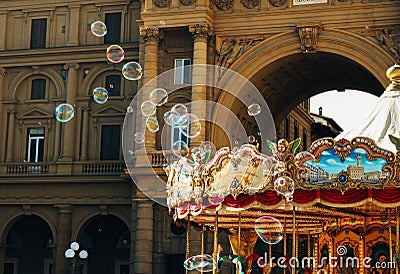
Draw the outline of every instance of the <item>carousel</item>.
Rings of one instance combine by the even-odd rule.
[[[391,83],[380,98],[380,102],[363,125],[334,139],[324,138],[315,141],[307,151],[299,151],[300,139],[289,141],[282,139],[275,143],[268,141],[269,154],[260,154],[257,143],[222,148],[212,153],[211,147],[203,146],[169,165],[166,169],[168,180],[167,184],[168,204],[177,222],[198,227],[202,235],[202,254],[190,254],[190,229],[187,230],[187,259],[184,264],[187,272],[193,271],[218,273],[226,264],[234,264],[237,273],[371,273],[378,274],[399,273],[400,251],[399,247],[400,179],[400,95],[400,66],[396,65],[388,69],[387,75]],[[219,234],[222,230],[228,233],[231,250],[230,254],[222,252],[219,243]],[[213,254],[204,254],[204,233],[213,233]]]

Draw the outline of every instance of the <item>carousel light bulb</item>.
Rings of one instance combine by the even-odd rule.
[[[77,251],[79,248],[79,244],[76,242],[72,242],[70,246],[72,250],[73,249],[75,251]]]
[[[75,251],[72,249],[67,249],[65,252],[65,257],[68,258],[73,258],[75,254]]]
[[[88,252],[85,250],[81,250],[79,253],[79,257],[82,259],[86,259],[88,256]]]

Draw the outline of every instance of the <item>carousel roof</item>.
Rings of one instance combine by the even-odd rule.
[[[343,138],[347,139],[351,139],[357,136],[361,136],[368,137],[374,140],[378,146],[389,150],[393,150],[396,148],[389,138],[389,134],[395,137],[400,137],[400,127],[398,126],[400,123],[400,87],[399,89],[400,78],[399,74],[400,68],[399,64],[387,69],[387,76],[392,82],[380,97],[379,101],[371,113],[367,117],[367,118],[348,132],[343,132],[335,138],[339,140]]]

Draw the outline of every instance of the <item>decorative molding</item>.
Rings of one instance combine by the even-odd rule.
[[[219,50],[217,50],[217,56],[216,65],[220,67],[224,67],[228,68],[241,56],[247,51],[254,46],[260,42],[264,40],[264,36],[258,37],[260,38],[246,39],[232,38],[226,39],[222,41],[221,46]],[[220,71],[221,73],[221,68]]]
[[[272,6],[277,7],[281,7],[285,5],[286,5],[287,1],[288,0],[269,0],[269,2]]]
[[[244,7],[249,8],[247,9],[252,9],[258,6],[259,6],[259,0],[240,0],[240,1]]]
[[[140,35],[143,39],[146,44],[151,44],[158,45],[159,40],[162,38],[162,34],[158,27],[141,27],[140,30]]]
[[[195,42],[200,41],[206,42],[209,37],[212,33],[212,32],[207,23],[203,23],[199,24],[189,25],[189,30],[192,34]]]
[[[322,28],[321,24],[319,23],[306,23],[304,24],[298,24],[297,27],[301,45],[301,49],[303,53],[315,53],[317,50],[317,40],[318,30]]]
[[[169,6],[171,1],[172,0],[154,0],[154,5],[159,8],[165,8]]]
[[[232,9],[233,5],[233,0],[214,0],[214,3],[218,10],[225,11]]]
[[[194,4],[196,0],[180,0],[180,3],[185,6],[193,5]]]
[[[397,62],[400,62],[400,28],[398,27],[385,27],[387,28],[376,29],[374,32],[374,37],[384,49],[388,52],[394,57]]]

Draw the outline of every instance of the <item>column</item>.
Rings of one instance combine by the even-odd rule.
[[[6,162],[12,162],[13,160],[14,143],[15,125],[15,111],[10,111],[9,114],[9,122],[7,146]]]
[[[154,214],[154,222],[153,239],[154,243],[153,245],[154,249],[153,256],[153,272],[159,274],[168,274],[166,270],[167,258],[163,251],[164,229],[164,224],[163,219],[165,211],[166,213],[166,208],[160,205],[155,204],[153,208]]]
[[[59,209],[58,220],[58,228],[57,243],[57,247],[55,259],[54,263],[55,265],[55,273],[60,274],[68,274],[70,271],[70,264],[65,257],[64,252],[69,248],[71,239],[72,212],[72,205],[54,205]]]
[[[61,139],[60,141],[61,135],[61,123],[56,121],[55,132],[55,140],[54,144],[55,144],[54,148],[54,152],[53,161],[57,161],[60,153],[60,145]]]
[[[76,5],[78,6],[71,6],[69,7],[70,11],[69,18],[69,32],[67,46],[78,46],[79,44],[79,21],[80,9],[80,5]]]
[[[136,268],[134,273],[139,274],[145,274],[152,273],[152,266],[153,244],[153,202],[146,198],[142,198],[138,200],[137,213],[137,222],[136,239],[135,254]]]
[[[89,109],[88,107],[84,107],[83,110],[83,117],[82,134],[81,139],[82,137],[81,160],[87,160],[88,158],[88,136],[89,118]]]
[[[207,69],[206,71],[207,57],[207,42],[208,38],[211,34],[211,30],[207,24],[203,23],[204,24],[197,24],[189,26],[189,31],[192,33],[194,42],[193,59],[193,65],[195,66],[192,71],[192,102],[198,101],[205,101],[207,98],[206,91],[207,93],[206,79]],[[201,123],[201,132],[199,136],[191,140],[191,146],[198,146],[203,141],[205,141],[206,125],[206,106],[205,102],[200,103],[198,102],[192,108],[192,112],[200,119]],[[196,65],[205,65],[201,66],[196,67]]]
[[[140,109],[140,105],[143,101],[147,99],[150,93],[153,89],[157,88],[157,83],[153,81],[154,82],[148,83],[153,79],[157,77],[158,73],[158,44],[160,37],[160,33],[158,27],[142,27],[140,30],[140,34],[143,39],[145,44],[144,48],[145,52],[144,59],[144,70],[143,81],[144,89],[143,87],[144,100],[138,100],[138,109]],[[146,130],[145,135],[145,143],[146,149],[155,149],[156,145],[156,134]],[[142,123],[144,122],[146,117],[142,117],[140,114]],[[141,125],[141,131],[145,128],[145,125]],[[140,125],[138,122],[137,125]]]
[[[7,23],[6,25],[7,17],[7,12],[2,11],[1,13],[0,11],[0,50],[5,50],[6,46],[6,37],[7,33],[6,29]]]
[[[0,72],[0,124],[2,127],[6,127],[6,123],[7,123],[6,119],[7,117],[6,113],[4,113],[3,103],[1,102],[4,98],[6,93],[5,80],[6,72],[5,68],[0,67]],[[0,145],[0,162],[4,162],[5,148],[5,142],[3,142],[6,138],[5,134],[7,133],[4,130],[0,136],[1,147]]]
[[[75,157],[74,158],[75,146],[75,131],[76,119],[74,118],[64,124],[63,137],[63,151],[60,161],[73,161]],[[73,105],[75,104],[75,98],[77,93],[78,81],[78,74],[79,64],[66,64],[64,67],[65,70],[68,70],[67,85],[67,90],[66,103]],[[77,111],[75,108],[75,112]]]

